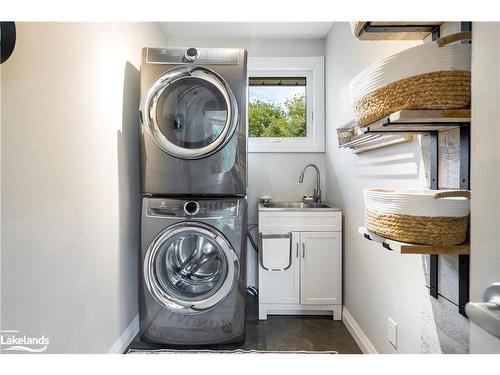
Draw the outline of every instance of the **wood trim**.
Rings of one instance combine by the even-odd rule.
[[[439,38],[436,42],[439,47],[442,47],[448,44],[459,41],[464,40],[471,40],[472,38],[472,32],[470,31],[464,31],[466,32],[461,32],[445,36],[446,37]]]

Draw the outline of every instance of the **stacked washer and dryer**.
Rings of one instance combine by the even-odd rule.
[[[142,340],[163,344],[186,345],[219,344],[244,341],[246,280],[245,271],[247,191],[246,150],[247,88],[246,51],[242,49],[176,48],[144,48],[141,69],[141,184],[142,196],[140,291],[140,327]]]

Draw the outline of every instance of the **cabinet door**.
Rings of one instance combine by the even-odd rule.
[[[292,233],[292,237],[285,240],[282,238],[263,238],[261,244],[260,252],[264,251],[264,256],[259,255],[259,303],[270,304],[268,303],[285,304],[299,304],[299,276],[300,268],[299,255],[300,238],[299,233]],[[281,267],[282,264],[279,258],[285,256],[285,266]],[[273,263],[280,267],[273,270]],[[286,268],[289,263],[290,267]]]
[[[341,245],[341,232],[301,232],[301,304],[341,304],[341,266],[342,262]]]

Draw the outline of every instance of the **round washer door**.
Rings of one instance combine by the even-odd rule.
[[[238,109],[235,97],[230,88],[220,75],[207,68],[199,66],[183,66],[173,69],[160,76],[153,84],[141,103],[142,122],[144,127],[153,140],[162,150],[175,157],[183,159],[199,159],[210,155],[218,151],[227,144],[237,127],[238,119]]]
[[[238,257],[229,243],[221,233],[214,228],[203,223],[191,222],[183,222],[169,227],[153,240],[149,247],[144,260],[144,277],[147,288],[156,301],[166,308],[189,313],[201,312],[217,305],[227,296],[238,279],[240,270]]]

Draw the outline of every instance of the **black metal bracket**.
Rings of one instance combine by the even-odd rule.
[[[396,24],[392,25],[388,24],[384,25],[373,25],[368,21],[363,30],[368,33],[373,32],[432,32],[436,27],[436,25],[406,25]]]
[[[429,147],[430,155],[430,168],[429,181],[430,189],[436,190],[440,187],[438,182],[439,174],[439,143],[438,132],[434,131],[430,133],[430,143]],[[438,265],[439,259],[437,254],[431,254],[429,258],[430,263],[429,278],[429,287],[431,296],[437,299],[439,294],[438,289]],[[440,37],[440,27],[436,27],[431,34],[433,42]]]
[[[470,21],[465,21],[460,23],[461,31],[462,32],[468,32],[472,31],[472,22]],[[469,42],[464,42],[467,43],[471,43]]]
[[[0,22],[1,47],[0,50],[0,64],[4,63],[10,57],[14,50],[16,42],[16,28],[14,22]]]
[[[385,242],[381,242],[382,246],[383,247],[388,250],[393,251],[393,249],[389,246],[391,245]],[[372,241],[373,241],[372,237],[369,234],[365,233],[363,235],[365,239]]]
[[[434,41],[440,38],[440,26],[437,26],[432,30],[431,35],[432,41]]]
[[[429,181],[430,189],[437,190],[439,186],[439,145],[438,132],[434,131],[430,133],[430,143],[429,147],[430,155],[430,170]],[[438,254],[430,254],[430,276],[429,280],[430,294],[433,297],[437,299],[438,297]]]
[[[470,127],[465,125],[460,127],[460,188],[465,189],[470,189]],[[458,272],[458,303],[459,313],[465,317],[466,317],[465,308],[466,303],[469,302],[469,291],[470,255],[459,255]],[[466,238],[469,239],[469,234]]]
[[[425,123],[424,123],[417,121],[406,121],[403,123],[392,123],[390,119],[386,119],[382,124],[383,127],[385,127],[393,125],[399,126],[404,125],[414,125],[425,126]],[[453,126],[457,126],[457,122],[449,121],[439,121],[441,122],[432,123],[432,125]]]

